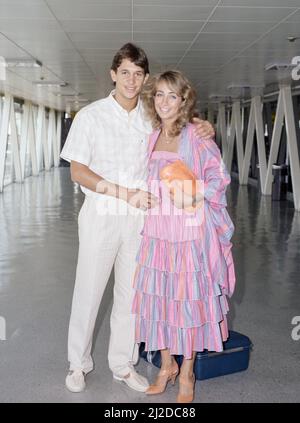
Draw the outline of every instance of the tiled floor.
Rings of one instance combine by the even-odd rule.
[[[163,395],[153,398],[130,390],[124,385],[113,380],[108,368],[107,357],[109,330],[109,317],[112,301],[112,277],[106,290],[97,321],[94,350],[95,370],[87,376],[87,390],[80,394],[72,394],[66,390],[64,383],[67,367],[67,334],[77,255],[77,216],[83,196],[69,180],[69,168],[58,168],[39,176],[27,178],[24,184],[14,184],[6,187],[0,198],[0,336],[0,354],[0,402],[152,402],[175,403],[177,387],[168,387]],[[259,197],[255,187],[247,186],[239,187],[234,180],[228,192],[229,211],[236,227],[233,240],[237,279],[236,291],[230,302],[230,327],[249,336],[254,344],[248,371],[196,383],[196,402],[300,402],[300,342],[292,339],[292,318],[300,315],[300,213],[295,212],[291,202],[272,202],[270,197]],[[158,369],[141,360],[137,367],[139,371],[153,380]]]

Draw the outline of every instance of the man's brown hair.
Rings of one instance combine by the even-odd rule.
[[[127,43],[123,45],[115,55],[112,62],[111,69],[116,73],[118,68],[124,59],[127,59],[134,63],[137,66],[141,67],[144,71],[145,75],[149,73],[149,64],[148,59],[144,50],[137,46],[131,43]]]

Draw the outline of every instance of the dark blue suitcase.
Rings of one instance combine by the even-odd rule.
[[[233,331],[229,331],[229,338],[224,344],[224,351],[220,352],[209,352],[206,350],[203,352],[197,352],[194,367],[195,376],[197,380],[202,380],[229,374],[242,371],[247,369],[249,364],[250,352],[252,347],[252,343],[248,337],[237,332]],[[157,367],[161,367],[161,358],[160,351],[150,352],[144,351],[144,343],[140,343],[140,356]],[[176,360],[180,366],[182,362],[183,356],[175,356]]]

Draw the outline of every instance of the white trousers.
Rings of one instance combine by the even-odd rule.
[[[129,373],[130,366],[138,361],[138,346],[134,341],[135,322],[131,310],[134,290],[132,286],[136,263],[136,256],[141,238],[140,234],[143,224],[144,216],[140,214],[135,216],[131,215],[101,215],[97,209],[97,201],[91,197],[86,197],[78,217],[79,235],[79,249],[75,283],[69,329],[68,344],[68,357],[70,364],[70,371],[80,367],[86,374],[93,369],[93,361],[91,355],[94,327],[103,294],[113,267],[115,280],[113,305],[110,322],[111,328],[108,356],[109,366],[113,373],[122,377]]]

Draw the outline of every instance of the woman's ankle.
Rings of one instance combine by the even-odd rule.
[[[173,358],[170,360],[166,361],[161,364],[161,370],[167,370],[173,367],[177,366],[177,363],[175,359]]]
[[[194,372],[192,371],[180,371],[180,373],[179,377],[186,380],[193,380],[195,376],[194,377]]]

